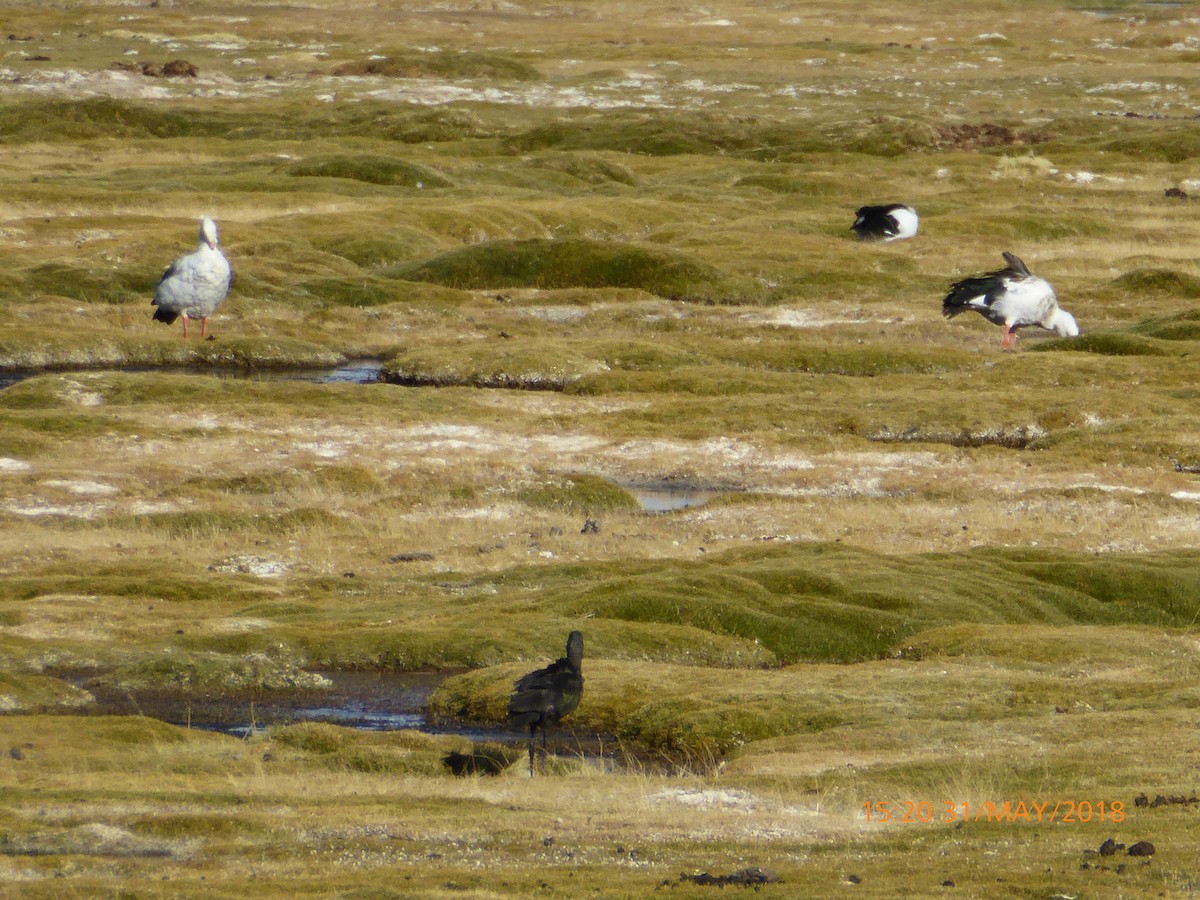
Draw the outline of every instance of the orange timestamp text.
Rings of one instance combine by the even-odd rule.
[[[1057,800],[1051,801],[1019,800],[997,801],[946,801],[912,800],[894,801],[880,800],[863,802],[863,807],[867,823],[925,824],[967,822],[999,822],[1037,824],[1049,823],[1082,824],[1093,822],[1121,823],[1125,818],[1125,805],[1122,801]]]

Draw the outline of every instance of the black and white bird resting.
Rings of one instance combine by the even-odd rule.
[[[566,646],[566,656],[546,667],[529,673],[516,681],[508,706],[508,720],[513,727],[529,727],[528,745],[530,774],[534,773],[534,738],[537,728],[541,726],[543,749],[545,745],[547,726],[554,724],[577,708],[583,692],[583,677],[581,671],[583,651],[583,636],[578,630],[570,632]]]
[[[208,319],[228,294],[232,275],[230,266],[218,246],[218,230],[214,220],[206,216],[201,219],[199,244],[196,250],[175,260],[165,271],[158,284],[155,296],[151,303],[156,309],[152,319],[170,324],[182,316],[184,338],[188,338],[188,322],[190,318],[199,318],[201,322],[201,339],[206,336]]]
[[[1071,314],[1059,308],[1054,290],[1046,280],[1032,274],[1020,258],[1005,250],[1003,256],[1007,264],[1006,268],[955,282],[943,302],[943,314],[949,319],[965,311],[976,311],[993,323],[1005,327],[1001,348],[1008,349],[1015,345],[1017,329],[1033,325],[1055,332],[1063,337],[1076,336],[1080,333],[1075,319]]]
[[[918,233],[918,216],[914,208],[904,204],[885,204],[860,207],[856,212],[856,219],[851,228],[860,240],[869,241],[888,241],[911,238]]]

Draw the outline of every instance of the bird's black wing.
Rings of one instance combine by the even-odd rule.
[[[569,713],[578,705],[582,690],[582,677],[574,671],[566,659],[560,659],[551,665],[527,674],[516,682],[508,706],[509,722],[517,726],[534,724],[547,719],[555,720]]]
[[[176,274],[177,270],[177,262],[172,262],[167,268],[157,283],[160,285],[167,280]]]
[[[952,284],[949,292],[943,300],[943,314],[950,318],[968,309],[977,308],[971,306],[972,301],[978,301],[981,297],[985,306],[990,307],[1004,294],[1003,284],[997,277],[998,273],[991,273],[987,275],[966,278]]]

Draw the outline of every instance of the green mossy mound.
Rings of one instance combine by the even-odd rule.
[[[1114,279],[1105,286],[1106,291],[1125,297],[1147,295],[1166,295],[1174,297],[1196,298],[1200,296],[1200,278],[1176,270],[1159,268],[1135,269]],[[1184,315],[1198,316],[1194,311]]]
[[[521,502],[536,508],[556,510],[588,515],[608,511],[637,511],[640,507],[636,499],[627,491],[609,480],[597,476],[582,474],[570,474],[557,479],[549,483],[517,492],[517,497]]]
[[[606,159],[601,156],[583,153],[565,153],[548,155],[533,160],[530,164],[531,168],[560,173],[589,185],[598,185],[619,184],[633,187],[637,180],[632,170],[627,166],[613,160]]]
[[[1131,328],[1131,332],[1160,340],[1173,341],[1185,341],[1200,340],[1200,310],[1193,309],[1164,317],[1147,320]],[[1196,288],[1200,291],[1200,279],[1196,279]],[[1193,295],[1180,291],[1185,296]],[[1181,285],[1185,290],[1187,286]]]
[[[354,277],[324,277],[307,279],[299,284],[297,288],[318,300],[324,307],[370,307],[384,305],[405,299],[410,293],[402,282],[370,276]]]
[[[23,371],[65,369],[84,369],[194,367],[198,369],[250,371],[259,368],[304,368],[335,366],[345,360],[337,351],[305,341],[276,336],[245,338],[219,333],[213,341],[179,340],[176,332],[162,329],[163,340],[133,336],[97,341],[84,330],[62,330],[35,342],[23,340],[21,335],[0,335],[0,371]],[[393,284],[381,285],[383,293],[377,297],[366,288],[356,293],[357,285],[336,280],[333,288],[345,288],[357,305],[373,305],[372,301],[389,302],[397,296]],[[18,398],[28,391],[38,389],[38,384],[23,382],[9,389]],[[147,321],[151,310],[147,304]]]
[[[466,51],[452,52],[423,52],[394,53],[383,58],[341,63],[330,72],[336,77],[357,76],[376,76],[396,78],[451,78],[456,79],[473,78],[495,80],[530,81],[540,77],[538,71],[528,64],[503,56]]]
[[[389,383],[410,386],[462,386],[561,391],[586,376],[603,370],[603,364],[577,351],[569,344],[545,344],[531,340],[507,340],[500,338],[458,346],[449,352],[447,348],[414,346],[388,361],[381,370],[380,379]]]
[[[189,651],[176,648],[167,653],[128,663],[100,680],[119,692],[178,694],[184,696],[214,696],[231,699],[268,693],[320,690],[329,686],[328,680],[319,675],[302,670],[297,659],[283,655],[259,651],[236,654],[207,651]]]
[[[357,137],[367,134],[408,144],[446,142],[505,135],[508,131],[505,115],[494,115],[494,122],[487,121],[488,110],[398,108],[392,103],[366,101],[348,105],[286,103],[267,109],[260,107],[214,107],[201,101],[171,105],[107,98],[89,98],[77,100],[23,100],[18,103],[0,103],[0,140],[19,142],[88,140],[100,138],[138,139],[299,140],[323,140],[332,136]],[[159,180],[154,188],[161,191],[165,185]],[[177,186],[186,188],[187,182],[180,180]]]
[[[1028,348],[1035,352],[1072,351],[1111,356],[1169,356],[1176,355],[1180,352],[1177,348],[1157,339],[1127,332],[1093,332],[1070,338],[1058,338],[1039,342]]]
[[[537,238],[525,240],[494,240],[441,254],[432,259],[394,268],[389,272],[399,278],[431,282],[460,289],[527,288],[555,289],[572,288],[630,288],[644,290],[664,298],[719,303],[755,302],[763,299],[764,290],[743,279],[735,279],[710,265],[661,248],[583,239],[553,240]]]
[[[223,137],[235,132],[239,121],[249,121],[239,115],[207,110],[201,112],[180,107],[139,103],[108,98],[89,98],[81,100],[58,100],[0,105],[0,138],[27,140],[69,139],[82,140],[103,137],[147,137],[160,138],[183,137]]]
[[[290,165],[286,173],[294,177],[316,177],[349,179],[377,185],[401,186],[415,188],[438,188],[447,186],[451,183],[439,174],[425,167],[384,156],[364,154],[360,155],[336,155],[307,159]]]
[[[321,723],[306,723],[271,729],[269,736],[271,745],[285,754],[289,751],[317,757],[330,770],[402,775],[438,776],[448,774],[441,761],[448,750],[461,740],[428,735],[412,730],[400,730],[381,733],[373,733]]]
[[[94,697],[88,692],[51,677],[39,675],[0,671],[0,715],[7,714],[46,711],[74,711],[94,703]],[[4,654],[0,647],[0,659]]]
[[[142,273],[107,270],[95,266],[47,262],[18,273],[0,288],[0,295],[15,299],[31,299],[39,295],[66,297],[79,302],[117,304],[144,298],[148,305],[162,272]]]

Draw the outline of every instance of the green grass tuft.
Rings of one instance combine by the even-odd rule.
[[[551,240],[537,238],[525,240],[496,240],[451,251],[435,258],[389,270],[395,277],[432,282],[461,289],[528,288],[555,289],[580,287],[641,289],[669,299],[725,303],[751,302],[763,299],[764,291],[747,281],[735,279],[708,265],[671,250],[587,239]]]
[[[466,51],[450,52],[407,52],[394,53],[383,58],[343,63],[335,67],[331,74],[337,77],[352,76],[377,76],[399,78],[471,78],[522,81],[529,81],[539,78],[538,70],[528,64],[503,56]]]
[[[588,515],[608,511],[637,511],[640,507],[636,499],[627,491],[605,478],[583,474],[569,474],[546,484],[518,492],[517,499],[526,504],[534,507]]]
[[[311,158],[293,164],[286,170],[292,177],[317,177],[350,179],[372,184],[410,187],[415,188],[438,188],[448,186],[450,181],[428,168],[390,157],[365,155],[339,155]]]

